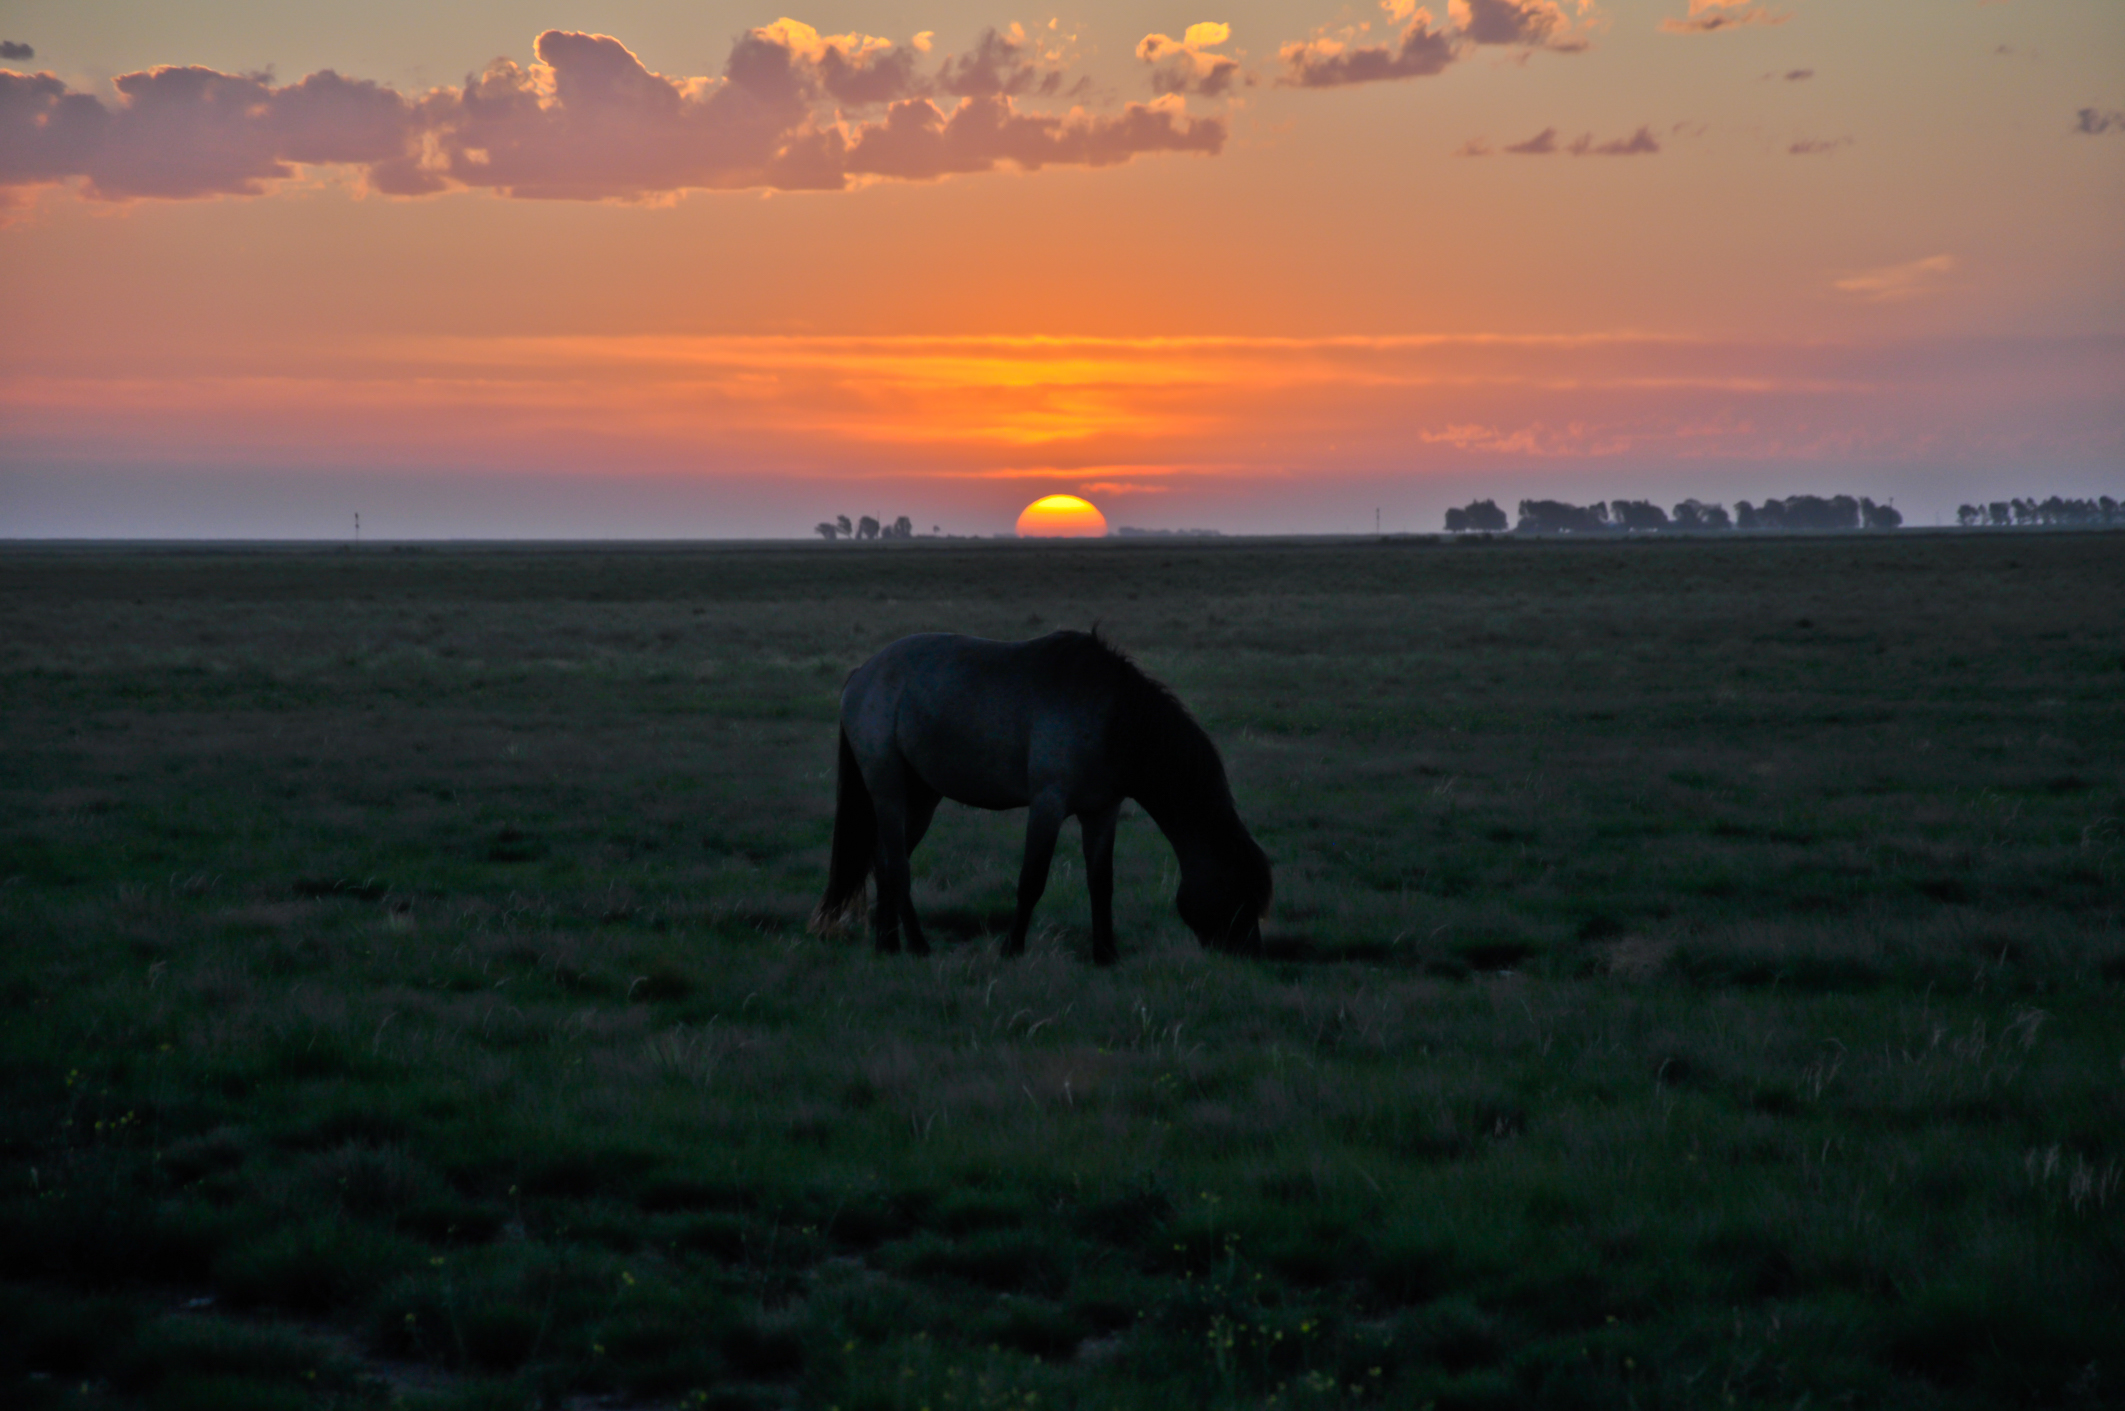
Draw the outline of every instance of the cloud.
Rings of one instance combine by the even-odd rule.
[[[1559,145],[1557,128],[1548,127],[1524,141],[1506,145],[1502,151],[1518,155],[1551,155],[1563,151],[1575,156],[1623,156],[1656,154],[1663,150],[1648,126],[1642,126],[1628,137],[1596,142],[1591,134],[1583,134],[1568,145]],[[1478,156],[1487,155],[1489,148],[1479,139],[1472,139],[1458,155]]]
[[[1464,157],[1483,157],[1491,154],[1491,149],[1485,139],[1479,138],[1470,138],[1462,146],[1454,151],[1453,155]]]
[[[1783,76],[1785,81],[1792,82],[1806,81],[1814,78],[1814,71],[1807,68],[1788,70]]]
[[[1852,144],[1853,139],[1849,137],[1834,139],[1798,139],[1789,146],[1788,153],[1795,156],[1818,155],[1827,155],[1841,148]]]
[[[1474,45],[1539,47],[1573,53],[1590,46],[1584,35],[1573,33],[1571,21],[1554,0],[1450,0],[1449,11],[1459,31]]]
[[[1440,73],[1457,58],[1457,45],[1450,33],[1432,28],[1433,18],[1427,10],[1415,10],[1395,45],[1360,45],[1348,40],[1324,36],[1284,44],[1278,51],[1286,70],[1283,82],[1293,87],[1324,88],[1392,79],[1430,76]]]
[[[1789,15],[1754,6],[1750,0],[1690,0],[1686,18],[1667,17],[1661,20],[1657,28],[1662,32],[1673,34],[1700,34],[1747,26],[1772,26],[1784,24],[1790,19]]]
[[[88,94],[71,93],[55,75],[0,73],[0,186],[18,186],[83,177],[89,194],[106,200],[140,197],[185,198],[222,194],[260,194],[269,182],[292,177],[297,162],[384,164],[409,154],[414,132],[414,107],[393,90],[324,70],[282,88],[256,76],[226,74],[200,67],[163,67],[116,77],[119,102],[114,110]]]
[[[1556,0],[1448,0],[1449,24],[1440,28],[1431,12],[1409,0],[1380,0],[1380,7],[1394,24],[1403,26],[1392,44],[1369,44],[1360,41],[1372,26],[1361,23],[1282,45],[1278,53],[1286,68],[1281,82],[1290,86],[1317,88],[1436,75],[1478,47],[1515,47],[1525,52],[1537,49],[1578,53],[1591,43]],[[1575,0],[1581,20],[1591,24],[1602,20],[1593,0]]]
[[[1942,254],[1900,264],[1863,270],[1833,281],[1833,288],[1871,302],[1899,302],[1931,293],[1938,285],[1938,281],[1950,274],[1956,266],[1955,258]]]
[[[786,18],[752,32],[764,40],[781,44],[801,65],[807,65],[820,88],[839,103],[857,107],[887,103],[930,90],[927,79],[916,71],[917,52],[927,52],[926,44],[903,49],[882,38],[860,34],[822,36],[808,24]]]
[[[35,57],[35,50],[30,44],[9,40],[0,40],[0,60],[17,61],[29,60]]]
[[[2089,135],[2098,135],[2112,131],[2125,132],[2125,112],[2114,110],[2104,111],[2090,107],[2078,110],[2073,130],[2078,133]]]
[[[1232,34],[1229,25],[1208,22],[1189,25],[1179,41],[1160,33],[1147,34],[1136,47],[1136,57],[1152,67],[1151,80],[1154,91],[1163,94],[1196,94],[1215,97],[1224,94],[1244,78],[1238,60],[1208,51],[1227,42]]]
[[[1040,62],[1040,56],[1028,45],[1021,27],[1014,23],[1005,34],[992,28],[985,31],[971,51],[947,60],[938,77],[938,89],[947,94],[964,97],[1016,96],[1031,93],[1050,95],[1059,92],[1063,73],[1058,69],[1046,68]]]
[[[1596,143],[1589,134],[1582,135],[1568,149],[1573,156],[1591,155],[1622,156],[1658,154],[1662,149],[1648,127],[1642,126],[1629,137]]]
[[[1214,156],[1227,136],[1223,119],[1189,119],[1178,96],[1166,96],[1147,104],[1129,103],[1118,117],[1102,117],[1075,110],[1060,116],[1017,111],[1006,97],[965,97],[949,115],[926,98],[894,104],[882,123],[862,128],[846,153],[846,168],[850,173],[907,179],[930,179],[949,174],[987,171],[1007,161],[1029,171],[1048,165],[1108,166],[1151,152],[1193,152]]]
[[[257,195],[309,165],[352,166],[370,188],[398,196],[471,188],[536,199],[646,199],[697,189],[838,189],[865,178],[923,179],[1002,166],[1112,165],[1149,152],[1220,152],[1228,131],[1222,118],[1189,118],[1177,97],[1127,106],[1117,115],[1025,112],[1016,96],[1060,91],[1059,51],[1036,52],[1019,29],[986,31],[969,52],[946,57],[933,75],[916,67],[926,48],[859,34],[825,36],[787,18],[738,36],[719,77],[671,77],[652,71],[618,39],[557,29],[539,34],[529,66],[502,58],[462,84],[414,97],[325,69],[290,85],[198,67],[152,69],[118,76],[114,103],[71,90],[55,75],[0,72],[0,194],[20,199],[20,188],[79,179],[85,195],[102,200]]]

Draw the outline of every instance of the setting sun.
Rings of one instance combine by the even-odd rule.
[[[1053,494],[1038,499],[1023,509],[1017,521],[1017,532],[1022,537],[1104,537],[1108,531],[1107,521],[1099,509],[1081,497],[1065,494]]]

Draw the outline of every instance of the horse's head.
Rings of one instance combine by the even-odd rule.
[[[1235,837],[1184,867],[1175,903],[1182,918],[1206,948],[1251,953],[1261,950],[1261,921],[1268,911],[1273,891],[1269,859],[1235,818]]]

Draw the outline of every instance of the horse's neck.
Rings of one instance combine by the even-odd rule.
[[[1215,805],[1200,803],[1186,803],[1173,796],[1154,801],[1138,798],[1173,848],[1185,876],[1210,862],[1217,850],[1217,842],[1224,832],[1218,825]]]

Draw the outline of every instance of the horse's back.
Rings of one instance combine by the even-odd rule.
[[[1085,633],[1058,632],[1029,642],[1004,642],[945,633],[918,634],[891,643],[852,673],[843,691],[842,725],[866,770],[908,767],[943,796],[985,808],[1020,807],[1045,786],[1081,792],[1086,774],[1110,772],[1103,755],[1112,690],[1096,666],[1106,650]]]

